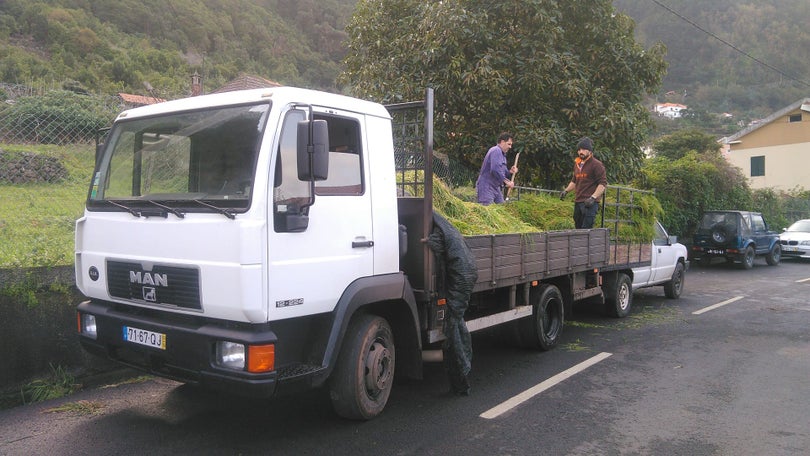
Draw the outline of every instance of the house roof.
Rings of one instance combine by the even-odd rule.
[[[141,106],[149,105],[167,101],[164,99],[144,96],[124,93],[118,93],[119,96],[124,102],[132,105]]]
[[[805,98],[795,102],[790,105],[785,107],[766,118],[754,124],[750,125],[744,129],[726,138],[726,143],[730,143],[736,141],[752,132],[769,124],[795,110],[800,109],[803,111],[810,112],[810,98]]]
[[[681,104],[673,103],[657,103],[655,108],[674,108],[687,109],[687,106]]]
[[[238,77],[213,91],[210,93],[221,93],[239,90],[276,87],[280,87],[283,85],[274,81],[255,76],[244,74],[240,74]]]

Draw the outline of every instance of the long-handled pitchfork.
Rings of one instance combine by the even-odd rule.
[[[521,151],[516,154],[514,165],[513,166],[517,167]],[[507,191],[506,198],[506,200],[508,200],[512,191],[513,187],[509,187]],[[516,173],[512,173],[511,179],[514,184],[514,180]]]

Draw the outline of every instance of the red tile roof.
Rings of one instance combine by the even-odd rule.
[[[140,106],[149,105],[167,101],[164,99],[131,94],[122,93],[118,93],[119,97],[126,103],[131,105]]]
[[[220,93],[248,89],[279,87],[283,85],[274,81],[255,76],[243,74],[210,93]]]

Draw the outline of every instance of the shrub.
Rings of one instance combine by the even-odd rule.
[[[0,150],[0,183],[16,184],[39,183],[53,183],[60,182],[66,179],[68,175],[67,169],[62,164],[57,157],[49,156],[28,152],[17,153]]]

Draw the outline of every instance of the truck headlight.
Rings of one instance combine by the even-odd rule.
[[[97,339],[97,329],[95,315],[79,313],[77,314],[78,332],[84,336],[93,339]]]
[[[238,343],[226,341],[218,341],[216,344],[216,357],[215,361],[218,366],[236,370],[245,370],[252,373],[264,373],[273,371],[275,368],[275,344],[255,345],[246,345]]]
[[[244,370],[246,359],[246,352],[245,345],[243,344],[226,341],[218,341],[216,344],[216,364],[222,367],[233,369]]]

